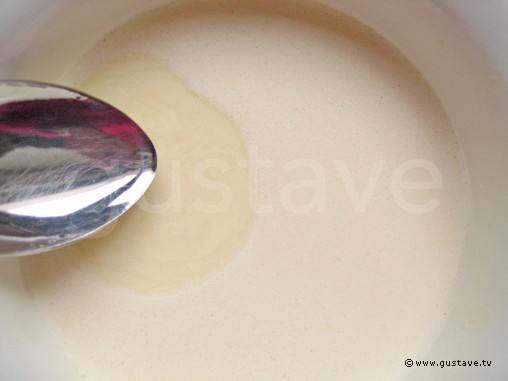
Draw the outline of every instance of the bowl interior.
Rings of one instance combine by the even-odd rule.
[[[508,75],[507,54],[508,2],[494,1],[488,3],[440,0],[373,2],[369,0],[323,0],[324,4],[351,15],[374,29],[394,44],[420,71],[439,97],[459,138],[470,173],[474,205],[474,217],[469,234],[467,252],[465,256],[463,282],[447,324],[428,355],[430,359],[492,360],[496,366],[490,370],[491,378],[508,374],[506,362],[508,331],[504,328],[508,313],[505,275],[508,271],[508,237],[505,233],[508,227],[508,150],[506,146],[508,139],[508,108],[506,104],[508,89]],[[72,64],[101,37],[137,14],[167,2],[163,0],[86,1],[68,0],[4,0],[0,5],[0,78],[47,80],[59,77],[58,69],[64,63]],[[37,375],[46,374],[59,379],[69,379],[74,370],[65,368],[57,351],[50,349],[42,327],[38,326],[35,310],[24,290],[16,259],[0,259],[0,310],[10,314],[0,314],[0,335],[10,342],[9,351],[0,346],[0,378],[21,374],[27,379],[36,379]],[[408,373],[408,380],[451,379],[474,380],[487,375],[484,369],[437,368]],[[38,62],[37,69],[26,72],[27,62]],[[27,359],[31,362],[32,367],[26,367]]]

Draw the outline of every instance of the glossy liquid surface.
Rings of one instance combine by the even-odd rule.
[[[120,76],[123,63],[137,67],[134,57],[156,57],[167,65],[202,99],[206,99],[238,126],[248,151],[257,192],[257,218],[244,246],[221,271],[209,273],[197,283],[148,296],[116,278],[103,268],[99,271],[79,266],[61,266],[56,256],[43,256],[25,264],[28,284],[56,341],[89,380],[216,380],[221,379],[254,380],[394,380],[404,369],[404,360],[422,355],[444,321],[459,271],[469,203],[467,176],[459,147],[444,111],[428,86],[410,64],[379,37],[345,17],[329,14],[323,9],[242,9],[232,6],[186,7],[162,9],[125,26],[98,43],[62,81],[70,85],[93,77],[88,87],[113,105],[125,95],[111,93],[107,82],[122,77],[119,89],[143,75]],[[160,233],[161,241],[143,243],[144,235],[124,237],[135,245],[150,245],[148,256],[154,258],[170,249]],[[427,183],[427,189],[401,189],[399,180]],[[51,278],[38,271],[40,262],[54,267]],[[152,194],[152,203],[168,200],[162,193]],[[158,132],[146,130],[157,145]],[[114,248],[102,258],[117,256]]]

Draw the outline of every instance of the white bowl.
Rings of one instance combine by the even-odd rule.
[[[508,299],[508,285],[504,275],[508,273],[508,36],[508,0],[473,1],[461,0],[397,0],[383,1],[361,0],[323,0],[326,4],[352,16],[370,26],[394,44],[415,65],[435,91],[442,103],[462,144],[471,178],[474,207],[474,219],[468,239],[463,282],[447,324],[426,358],[444,360],[490,360],[493,366],[486,368],[463,367],[435,368],[420,368],[407,372],[407,380],[508,380]],[[0,4],[0,78],[22,77],[24,64],[37,59],[42,73],[57,69],[58,63],[81,55],[99,38],[120,24],[141,12],[166,2],[162,0],[85,1],[73,0],[3,0]],[[49,342],[23,286],[16,259],[0,259],[0,380],[74,380],[73,372]],[[66,52],[71,56],[63,56],[57,47],[66,43]],[[37,79],[37,70],[30,75]],[[448,48],[441,46],[444,39]]]

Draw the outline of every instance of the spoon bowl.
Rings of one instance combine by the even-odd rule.
[[[156,167],[156,151],[150,139],[134,121],[117,109],[100,100],[72,89],[43,83],[23,81],[0,81],[0,255],[25,255],[47,251],[69,244],[86,237],[116,219],[131,207],[143,194],[154,178]]]

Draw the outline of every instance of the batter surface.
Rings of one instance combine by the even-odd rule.
[[[352,20],[320,8],[283,6],[276,9],[227,2],[216,6],[177,5],[144,15],[107,36],[59,78],[43,78],[81,87],[126,111],[148,132],[157,147],[160,159],[156,182],[139,205],[119,221],[112,231],[67,249],[23,260],[26,282],[56,343],[87,380],[197,381],[202,380],[394,380],[403,372],[406,358],[420,358],[435,337],[446,316],[459,272],[469,204],[467,175],[458,144],[441,105],[417,71],[384,40]],[[403,171],[403,181],[432,184],[424,189],[394,188],[394,181],[413,159],[434,166]],[[225,194],[215,182],[229,185],[233,207],[218,213],[196,209],[196,198],[206,205],[221,205]],[[209,183],[195,181],[192,166],[204,160],[220,160],[235,169],[210,168],[203,172]],[[181,160],[181,211],[174,211],[176,197],[172,189],[175,160]],[[423,206],[434,200],[432,209],[408,210],[407,205]],[[234,161],[248,159],[248,167],[237,168]],[[248,199],[255,193],[258,204],[253,210]]]

